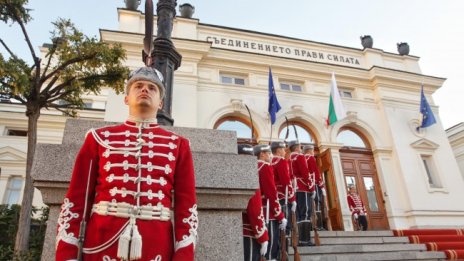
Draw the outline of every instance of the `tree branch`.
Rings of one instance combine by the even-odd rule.
[[[63,83],[61,83],[50,90],[49,95],[50,93],[50,98],[52,98],[56,96],[57,94],[58,93],[67,86],[73,81],[77,78],[75,77],[72,78]]]
[[[21,17],[18,16],[16,12],[12,12],[14,17],[20,26],[21,28],[27,44],[31,53],[33,60],[37,67],[38,67],[39,59],[36,55],[33,47],[29,37],[23,21],[22,21]]]
[[[0,37],[0,42],[8,52],[12,58],[16,59],[17,61],[18,59],[18,58],[11,50],[1,38]]]
[[[51,60],[56,50],[56,48],[52,48],[52,51],[50,52],[46,67],[44,68],[43,73],[41,77],[42,80],[45,76],[46,72],[47,72],[51,62]]]
[[[41,79],[41,83],[45,82],[47,80],[52,76],[60,71],[64,69],[71,64],[83,61],[93,59],[96,55],[98,53],[94,53],[90,55],[77,57],[69,60],[65,62],[59,66],[53,71]]]
[[[77,90],[68,90],[60,93],[59,93],[52,98],[52,97],[47,100],[48,103],[51,103],[60,99],[61,99],[66,96],[70,94],[75,91]]]
[[[59,78],[56,74],[53,79],[49,82],[45,89],[41,91],[41,94],[45,94],[44,95],[50,91],[50,90]]]
[[[11,98],[15,99],[19,101],[23,104],[26,104],[26,101],[22,98],[20,96],[13,94],[15,93],[10,92],[6,92],[0,91],[0,94],[8,95]]]

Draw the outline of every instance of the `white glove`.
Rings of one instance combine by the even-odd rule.
[[[325,188],[322,188],[321,190],[322,192],[322,194],[325,198],[327,195]]]
[[[316,192],[312,192],[311,198],[314,200],[316,196]]]
[[[294,212],[296,211],[297,205],[296,201],[294,201],[293,203],[292,201],[291,211]]]
[[[355,219],[358,219],[358,214],[354,213],[356,214],[353,215]]]
[[[283,218],[279,225],[279,229],[281,230],[285,230],[288,222],[286,218]]]
[[[267,253],[268,243],[268,241],[264,241],[261,245],[260,251],[260,255],[263,256]]]

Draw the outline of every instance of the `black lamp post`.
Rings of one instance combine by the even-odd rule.
[[[157,117],[159,125],[167,125],[172,126],[175,120],[171,117],[172,107],[172,97],[173,79],[174,71],[180,66],[182,57],[176,50],[171,40],[171,36],[173,25],[173,19],[176,14],[176,10],[177,0],[159,0],[157,4],[157,36],[154,41],[153,50],[151,54],[152,61],[149,65],[160,71],[164,77],[164,82],[166,89],[166,94],[163,100],[163,109],[158,112]],[[153,11],[147,10],[147,9],[153,6],[147,4],[145,8],[146,18],[148,21],[153,21]],[[147,55],[143,54],[143,60],[147,65],[146,61]],[[146,23],[146,32],[151,30],[147,28],[150,23]]]

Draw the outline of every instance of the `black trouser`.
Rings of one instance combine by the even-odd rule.
[[[283,213],[288,222],[287,224],[286,231],[286,235],[289,235],[292,226],[290,212],[291,214],[291,208],[292,204],[288,202],[286,208],[285,205],[285,199],[280,199],[282,200],[279,200],[280,205]]]
[[[268,225],[267,226],[269,238],[269,240],[267,252],[265,256],[266,260],[270,260],[279,258],[280,244],[279,240],[280,238],[280,234],[279,225],[277,220],[270,220]]]
[[[368,227],[368,223],[367,218],[365,215],[358,215],[358,217],[357,221],[359,226],[361,230],[366,231]]]
[[[318,186],[316,186],[316,196],[314,200],[315,200],[315,210],[317,217],[317,225],[318,229],[324,228],[324,218],[322,215],[322,210],[325,206],[324,205],[324,197],[322,194],[322,189]]]
[[[312,199],[311,194],[313,193],[307,192],[296,192],[297,202],[297,220],[299,232],[299,244],[305,245],[311,243],[311,234],[310,234],[312,226],[311,227],[312,204]]]
[[[259,261],[260,259],[260,250],[261,246],[257,241],[256,239],[249,237],[243,237],[244,247],[244,260],[247,261]]]

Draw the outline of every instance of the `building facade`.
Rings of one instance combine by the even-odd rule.
[[[462,176],[463,176],[464,179],[464,122],[462,122],[446,130],[450,144],[451,145],[456,159]]]
[[[265,142],[284,138],[287,129],[286,118],[295,126],[302,142],[313,143],[317,148],[320,165],[327,185],[330,219],[335,230],[352,230],[351,216],[346,199],[348,185],[355,184],[368,208],[371,229],[464,226],[464,206],[460,202],[464,196],[464,180],[445,131],[442,126],[431,96],[444,82],[443,78],[421,74],[418,57],[389,53],[373,48],[358,49],[244,30],[204,24],[197,19],[177,17],[174,22],[173,41],[182,58],[182,65],[175,73],[174,79],[172,113],[176,126],[212,129],[236,129],[240,138],[251,138],[251,123],[245,105],[249,107],[253,120],[254,142]],[[141,55],[144,32],[144,16],[141,12],[119,9],[119,30],[101,30],[101,40],[110,43],[121,43],[127,51],[126,65],[132,69],[143,65]],[[110,121],[123,121],[128,113],[122,97],[107,89],[107,94],[97,97],[89,97],[90,101],[106,102],[105,110],[83,111],[82,116]],[[2,170],[0,188],[8,187],[11,179],[21,173],[21,160],[25,163],[25,144],[14,146],[0,146],[0,164],[6,158],[17,162],[6,170]],[[331,73],[334,73],[348,116],[328,128],[325,123],[328,111]],[[53,143],[61,141],[65,118],[58,115],[42,115],[39,125],[39,142]],[[421,83],[439,123],[417,132]],[[268,79],[270,66],[278,99],[282,108],[277,114],[277,122],[271,127],[268,112]],[[22,112],[10,112],[0,114],[4,134],[12,123],[3,124],[4,119],[20,117]],[[0,140],[0,144],[7,144],[10,140]]]

